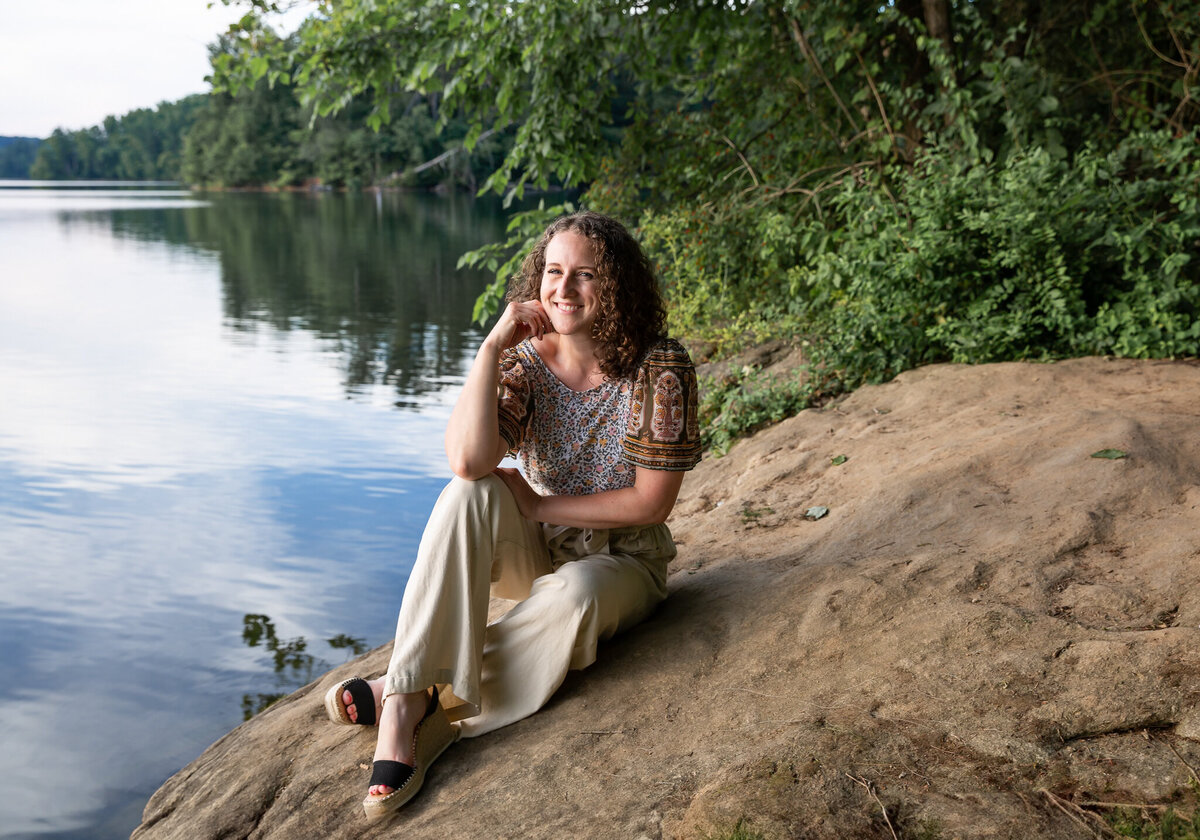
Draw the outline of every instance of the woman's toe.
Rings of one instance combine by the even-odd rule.
[[[342,698],[343,704],[348,717],[352,722],[356,722],[357,718],[357,711],[356,706],[353,701],[353,697],[350,691],[345,691]]]

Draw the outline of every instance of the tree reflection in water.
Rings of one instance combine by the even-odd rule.
[[[248,647],[256,648],[261,646],[271,654],[277,686],[287,690],[270,693],[243,694],[242,701],[243,720],[248,720],[288,694],[311,681],[317,668],[327,671],[331,665],[308,652],[308,641],[302,636],[281,640],[269,616],[258,614],[245,614],[243,620],[242,638]],[[339,634],[325,641],[331,649],[346,651],[345,659],[360,655],[366,651],[365,640],[352,637],[345,634]]]
[[[423,397],[460,381],[466,360],[482,336],[470,325],[474,300],[491,279],[486,272],[455,268],[461,253],[504,238],[506,213],[496,200],[454,194],[441,196],[415,193],[193,193],[207,205],[185,208],[63,212],[58,220],[65,226],[104,225],[122,239],[174,245],[216,257],[220,262],[225,327],[234,341],[248,343],[269,341],[272,332],[309,331],[341,358],[342,380],[348,397],[364,387],[384,383],[394,387],[397,406],[419,408]]]

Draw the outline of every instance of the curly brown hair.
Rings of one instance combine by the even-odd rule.
[[[520,270],[510,281],[506,297],[509,302],[539,300],[547,246],[554,236],[565,231],[572,231],[589,239],[593,246],[597,262],[596,288],[599,310],[592,329],[592,337],[599,343],[596,353],[602,373],[609,379],[633,378],[639,363],[654,342],[663,336],[665,328],[665,309],[654,270],[638,243],[622,224],[613,218],[595,212],[585,211],[561,217],[552,222],[524,260]]]

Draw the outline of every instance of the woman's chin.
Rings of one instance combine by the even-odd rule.
[[[562,318],[551,317],[551,322],[555,333],[565,336],[577,336],[581,335],[590,336],[592,325],[590,321],[570,317]]]

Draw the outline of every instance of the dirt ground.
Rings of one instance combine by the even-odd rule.
[[[360,811],[374,733],[326,723],[321,699],[328,685],[353,673],[376,674],[387,665],[386,646],[334,671],[232,732],[165,784],[149,803],[135,838],[225,838],[711,838],[741,825],[768,838],[1087,838],[1107,836],[1102,816],[1119,803],[1192,812],[1200,756],[1200,363],[1086,359],[1056,363],[926,367],[777,424],[702,464],[688,479],[670,523],[679,544],[668,601],[649,621],[607,645],[593,668],[572,675],[544,711],[504,730],[454,745],[434,767],[422,793],[393,820],[368,826]],[[1127,453],[1116,460],[1091,456],[1105,448]]]

